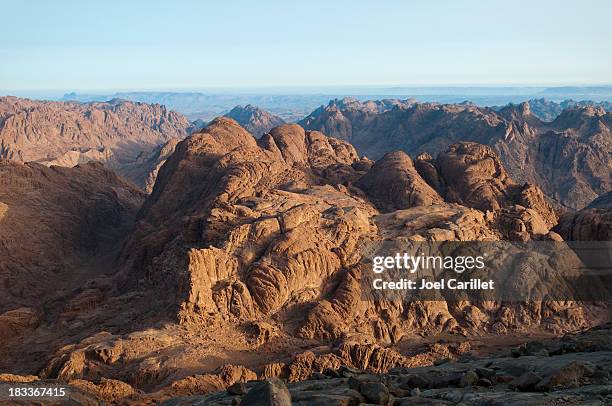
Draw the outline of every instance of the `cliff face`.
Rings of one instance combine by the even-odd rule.
[[[590,106],[576,106],[568,109],[551,123],[545,123],[532,114],[529,104],[511,105],[497,111],[468,104],[454,105],[426,104],[397,104],[393,108],[380,111],[373,110],[365,103],[351,101],[348,106],[336,101],[315,111],[299,123],[309,130],[325,130],[329,135],[350,141],[360,153],[376,159],[390,151],[400,149],[413,156],[423,153],[436,154],[447,149],[451,144],[462,141],[471,141],[491,146],[500,156],[503,163],[512,178],[521,183],[527,182],[537,184],[557,206],[574,209],[582,208],[599,195],[612,189],[612,137],[610,132],[612,113],[607,113],[601,108]]]
[[[602,108],[586,107],[567,109],[550,124],[539,126],[532,130],[535,134],[531,136],[518,137],[516,142],[504,143],[498,140],[494,146],[506,164],[511,167],[514,173],[523,173],[523,178],[538,184],[556,204],[573,209],[581,209],[599,196],[606,193],[612,189],[612,113],[606,113]],[[519,143],[527,146],[520,149]]]
[[[0,102],[0,157],[10,159],[17,162],[37,162],[47,165],[71,166],[90,161],[100,161],[142,186],[147,174],[143,168],[135,168],[135,163],[141,154],[150,152],[158,146],[174,138],[183,139],[187,134],[189,123],[185,117],[160,105],[151,105],[117,100],[84,104],[69,102],[48,102],[34,101],[12,97],[1,97]]]

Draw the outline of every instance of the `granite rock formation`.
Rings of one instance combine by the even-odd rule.
[[[442,203],[443,200],[434,189],[429,186],[418,173],[410,157],[402,151],[395,151],[387,154],[377,161],[369,171],[357,181],[357,186],[367,193],[369,198],[380,210],[389,211],[407,209],[417,206],[428,206]]]
[[[126,286],[145,274],[165,291],[174,291],[176,295],[165,295],[177,305],[180,316],[190,320],[211,315],[226,320],[255,320],[318,299],[298,334],[307,337],[336,337],[352,328],[344,318],[352,316],[351,323],[360,323],[353,312],[367,311],[360,302],[352,311],[347,307],[358,293],[352,285],[360,278],[358,242],[392,234],[399,217],[411,217],[411,210],[424,215],[419,220],[421,229],[401,230],[399,235],[422,234],[427,239],[501,239],[508,234],[507,223],[513,224],[514,238],[522,240],[545,237],[556,223],[557,217],[538,189],[532,185],[517,186],[507,175],[491,148],[476,144],[457,144],[439,156],[437,162],[441,176],[450,182],[440,195],[422,179],[405,153],[390,154],[373,165],[359,157],[351,145],[316,132],[307,132],[297,125],[279,126],[258,141],[231,120],[217,119],[207,129],[183,142],[160,172],[153,192],[142,210],[140,224],[124,250]],[[453,226],[435,237],[430,230],[435,227],[424,220],[439,206],[438,222],[445,221]],[[337,292],[325,301],[320,295],[333,287]],[[372,199],[389,214],[381,215],[368,198]],[[467,229],[462,237],[452,232],[454,227]],[[177,273],[177,264],[186,270]],[[398,193],[387,193],[394,188]]]
[[[53,296],[53,290],[20,290],[37,298],[13,296],[0,304],[0,337],[15,329],[23,332],[19,340],[1,343],[0,380],[48,380],[70,383],[80,391],[105,401],[144,403],[227,390],[217,400],[230,402],[287,393],[283,383],[320,377],[341,388],[348,383],[344,373],[369,376],[351,387],[349,399],[323,385],[319,402],[329,402],[329,395],[340,402],[383,402],[399,395],[395,387],[370,376],[424,366],[437,370],[432,364],[468,359],[473,346],[498,346],[529,334],[558,335],[602,323],[610,315],[606,305],[567,300],[514,302],[473,300],[454,294],[424,301],[370,296],[366,290],[371,276],[366,247],[388,241],[400,244],[463,241],[558,241],[557,215],[537,185],[516,182],[492,147],[471,142],[454,143],[433,157],[422,153],[414,161],[404,152],[392,152],[375,162],[360,156],[350,143],[291,123],[276,127],[257,139],[231,119],[223,117],[168,149],[166,162],[158,169],[154,187],[141,206],[143,195],[97,163],[67,168],[5,162],[14,173],[0,179],[17,190],[0,196],[0,232],[7,236],[9,269],[22,265],[26,272],[10,272],[10,287],[25,285],[39,274],[41,285],[56,286],[43,275],[65,275],[75,282]],[[497,379],[476,362],[468,375],[461,363],[449,363],[453,367],[441,367],[444,384],[411,383],[408,389],[423,391],[451,387],[472,387],[484,378],[497,387]],[[526,274],[520,266],[508,284],[535,287],[555,276],[557,263],[579,261],[575,255],[565,254],[551,262],[538,262],[537,274]],[[310,403],[312,393],[298,394],[304,388],[298,382],[287,390],[293,401]],[[558,372],[575,359],[566,356],[555,367]],[[60,265],[53,260],[65,250],[71,252]],[[546,361],[534,361],[533,369],[540,374]],[[250,395],[256,379],[269,379]],[[29,230],[35,230],[40,239],[29,240]],[[588,380],[598,377],[590,372],[580,375]],[[14,206],[28,208],[24,213],[12,211]],[[50,247],[40,247],[47,239],[54,242]],[[423,397],[443,396],[436,390]],[[516,368],[510,364],[500,375]]]
[[[430,103],[395,103],[392,108],[378,110],[370,107],[373,102],[348,101],[332,101],[329,105],[319,108],[299,123],[308,130],[321,130],[331,136],[347,140],[353,144],[360,153],[377,160],[389,151],[401,150],[414,157],[421,153],[435,155],[457,142],[468,141],[489,145],[496,151],[511,177],[519,183],[531,183],[540,187],[555,206],[573,209],[581,209],[598,196],[612,190],[612,135],[612,114],[601,107],[576,105],[569,107],[550,123],[544,122],[533,114],[529,104],[509,105],[497,110],[479,107],[469,103],[449,105]]]

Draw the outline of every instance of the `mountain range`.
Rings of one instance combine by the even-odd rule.
[[[609,303],[565,299],[492,300],[446,292],[433,300],[371,296],[370,248],[384,242],[397,245],[479,242],[498,247],[491,261],[518,261],[521,244],[557,244],[549,262],[534,254],[508,270],[507,288],[540,292],[550,280],[561,281],[567,264],[580,273],[581,258],[566,245],[571,241],[608,242],[612,231],[610,116],[602,107],[573,105],[548,124],[532,114],[528,103],[494,110],[469,104],[449,105],[390,99],[376,101],[334,100],[296,124],[279,124],[252,106],[236,108],[234,114],[249,131],[231,117],[218,117],[196,132],[185,117],[159,106],[120,101],[100,103],[44,102],[4,98],[0,115],[3,154],[0,164],[0,368],[0,381],[70,383],[75,402],[201,404],[250,404],[275,392],[302,404],[388,403],[392,397],[406,404],[449,404],[445,394],[459,392],[459,402],[515,399],[520,405],[522,392],[546,392],[551,398],[597,400],[610,383],[609,342]],[[65,167],[49,164],[75,148],[80,155],[92,149],[108,148],[124,173],[137,166],[142,180],[136,185],[113,172],[113,159],[71,161]],[[500,348],[506,357],[476,359]],[[592,292],[610,289],[604,282],[590,285]],[[578,330],[585,338],[583,345],[571,338]],[[542,344],[533,337],[557,338]],[[292,383],[288,391],[279,379]],[[210,393],[212,398],[190,398]]]
[[[376,159],[392,150],[402,150],[414,158],[420,153],[437,154],[456,141],[473,141],[492,146],[515,181],[538,184],[557,208],[577,210],[584,207],[593,199],[610,190],[612,167],[610,132],[610,113],[605,110],[608,105],[600,103],[566,101],[560,104],[543,100],[534,100],[517,105],[510,104],[503,107],[485,108],[468,103],[456,104],[420,103],[413,99],[385,99],[368,102],[345,97],[320,107],[299,122],[306,129],[319,131],[352,143],[360,154]],[[0,101],[0,156],[20,162],[38,162],[47,165],[71,166],[90,161],[101,161],[148,192],[152,190],[157,172],[178,141],[207,124],[201,121],[190,123],[182,114],[167,110],[164,106],[118,100],[82,104],[73,102],[42,102],[5,96]],[[234,119],[256,137],[260,137],[274,127],[284,123],[283,119],[255,106],[235,106],[226,116]],[[543,115],[556,114],[554,120],[546,122],[533,113],[532,105]]]
[[[529,182],[539,185],[556,206],[574,209],[582,208],[598,196],[612,189],[612,137],[610,131],[612,124],[612,114],[601,107],[575,105],[565,110],[551,122],[543,122],[531,112],[530,103],[506,106],[496,111],[490,108],[484,108],[468,103],[451,105],[432,103],[417,103],[411,100],[363,102],[352,99],[333,100],[327,105],[321,107],[299,122],[305,129],[322,131],[332,136],[351,142],[361,154],[377,159],[389,151],[400,149],[412,156],[422,153],[437,154],[453,143],[460,141],[471,141],[489,145],[498,153],[512,177],[519,182]]]
[[[71,167],[77,164],[92,161],[102,161],[107,166],[141,186],[145,186],[146,179],[150,170],[147,155],[156,153],[158,146],[173,139],[182,139],[189,133],[191,124],[183,115],[167,109],[161,105],[153,105],[116,100],[88,103],[35,101],[3,96],[0,100],[0,158],[6,158],[18,162],[37,162],[48,166],[55,165]]]
[[[344,97],[348,95],[362,101],[381,99],[402,99],[413,97],[420,102],[438,102],[448,104],[461,103],[468,100],[480,106],[493,106],[544,98],[554,103],[561,103],[565,100],[593,100],[597,102],[608,100],[612,97],[612,86],[571,87],[503,86],[432,86],[426,87],[404,86],[338,86],[332,87],[258,88],[232,88],[228,89],[216,88],[205,91],[151,91],[115,92],[99,94],[93,93],[69,93],[60,98],[61,101],[100,102],[117,99],[154,104],[160,104],[186,115],[192,121],[200,119],[207,122],[218,116],[225,114],[235,106],[250,104],[259,107],[279,116],[287,122],[295,122],[307,115],[313,110],[332,99]]]
[[[576,107],[584,107],[591,106],[603,108],[606,112],[612,111],[612,103],[608,101],[595,102],[591,101],[577,101],[570,99],[564,100],[558,103],[554,101],[543,98],[538,99],[532,99],[528,101],[531,113],[543,121],[550,122],[557,118],[565,109]],[[498,110],[504,107],[504,106],[497,107],[493,106],[494,109]]]

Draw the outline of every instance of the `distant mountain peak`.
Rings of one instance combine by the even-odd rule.
[[[273,128],[286,123],[283,119],[269,112],[251,104],[247,104],[244,106],[238,105],[231,109],[225,116],[234,120],[254,136],[258,138],[267,133]]]

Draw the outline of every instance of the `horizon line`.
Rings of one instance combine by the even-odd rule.
[[[98,91],[113,92],[186,92],[197,92],[211,90],[217,90],[230,89],[234,90],[247,89],[315,89],[367,88],[391,90],[397,88],[492,88],[524,88],[528,89],[547,88],[582,87],[586,88],[601,87],[612,87],[612,82],[568,82],[566,83],[541,83],[537,84],[531,83],[459,83],[437,84],[433,83],[421,84],[324,84],[317,85],[315,84],[309,85],[300,84],[284,85],[220,85],[185,87],[181,86],[177,87],[151,87],[129,88],[115,87],[91,88],[55,88],[51,89],[39,88],[26,88],[0,89],[1,93],[10,92],[52,92],[73,93]]]

